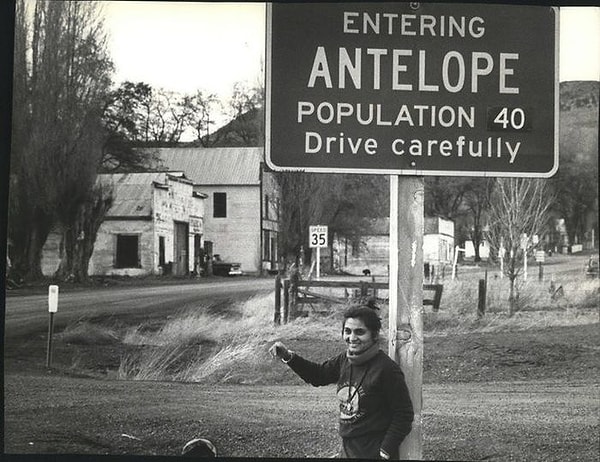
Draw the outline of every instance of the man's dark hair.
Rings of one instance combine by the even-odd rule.
[[[366,327],[376,336],[378,336],[382,326],[381,320],[373,308],[366,305],[356,305],[350,307],[344,312],[344,316],[342,328],[342,331],[348,318],[354,318],[362,320]]]

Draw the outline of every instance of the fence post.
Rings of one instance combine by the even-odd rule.
[[[373,296],[376,300],[378,297],[378,290],[375,285],[375,276],[372,276],[372,288]]]
[[[289,302],[290,284],[290,280],[286,278],[283,282],[283,293],[284,297],[283,310],[283,322],[285,325],[288,321],[289,313]]]
[[[282,288],[281,280],[281,276],[278,274],[275,279],[275,300],[274,323],[276,325],[281,325],[281,286]]]
[[[486,306],[486,287],[485,280],[483,279],[479,279],[478,302],[477,314],[478,318],[479,318],[483,317],[485,312]]]
[[[360,284],[360,297],[362,298],[366,297],[368,293],[368,289],[367,285],[364,280],[363,282],[361,279]]]
[[[443,289],[443,285],[438,284],[435,288],[433,304],[433,310],[434,312],[438,312],[440,308],[441,300]]]
[[[298,295],[298,283],[300,276],[298,272],[294,272],[290,278],[290,303],[288,313],[289,318],[292,319],[296,318]]]

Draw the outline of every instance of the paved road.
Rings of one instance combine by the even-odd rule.
[[[117,318],[122,315],[139,316],[141,320],[156,316],[165,317],[176,312],[196,307],[219,303],[232,299],[241,299],[274,289],[274,284],[271,279],[255,278],[241,278],[191,284],[117,288],[106,288],[94,290],[85,290],[59,294],[58,312],[55,316],[55,326],[58,328],[83,317],[110,316]],[[47,328],[48,318],[47,303],[48,295],[31,295],[29,296],[10,296],[6,298],[5,311],[5,339],[8,340],[42,330]]]

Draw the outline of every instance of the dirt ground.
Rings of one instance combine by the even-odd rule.
[[[116,370],[124,353],[121,345],[110,341],[73,345],[56,341],[52,371],[45,368],[46,332],[39,332],[4,346],[4,453],[26,457],[41,454],[79,454],[87,462],[93,455],[134,456],[177,456],[186,441],[200,435],[216,443],[221,456],[275,458],[329,457],[337,451],[338,442],[334,387],[309,387],[280,362],[269,359],[266,343],[258,365],[237,365],[238,382],[229,384],[204,384],[116,380]],[[479,332],[424,337],[422,434],[424,460],[560,461],[564,460],[585,461],[600,460],[600,379],[600,334],[598,322],[574,326],[532,328],[525,331]],[[316,361],[341,351],[340,339],[316,341],[306,335],[288,341],[289,347]]]
[[[328,457],[337,449],[336,418],[332,387],[314,388],[304,384],[280,363],[270,363],[266,366],[279,375],[281,385],[265,384],[266,380],[256,380],[254,385],[209,385],[163,382],[127,382],[98,377],[77,377],[61,372],[45,372],[43,367],[23,357],[14,364],[9,357],[5,377],[5,452],[20,454],[48,453],[53,454],[176,455],[187,439],[201,435],[215,442],[223,457]],[[577,327],[541,329],[523,334],[495,333],[429,338],[425,340],[423,411],[424,458],[428,460],[598,460],[599,394],[598,324]],[[340,347],[337,342],[319,346],[323,357]],[[310,347],[309,339],[298,339],[293,346],[301,351]],[[265,351],[264,362],[270,362]]]

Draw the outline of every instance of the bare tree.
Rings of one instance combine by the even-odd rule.
[[[513,315],[517,308],[518,297],[515,282],[521,271],[523,264],[523,259],[527,257],[527,252],[533,247],[532,236],[541,234],[547,222],[549,207],[553,201],[545,180],[537,179],[503,178],[497,180],[491,198],[489,212],[489,229],[488,238],[492,251],[502,259],[506,256],[504,271],[510,282],[509,305],[509,315]]]
[[[467,184],[463,199],[463,205],[465,210],[464,217],[468,230],[467,233],[473,243],[475,255],[474,258],[476,262],[481,260],[479,251],[480,245],[484,239],[484,232],[483,232],[485,216],[487,211],[494,184],[494,180],[487,178],[470,178]]]
[[[189,119],[189,125],[194,131],[196,135],[196,139],[205,147],[211,146],[215,142],[210,136],[211,130],[215,123],[216,113],[222,112],[222,105],[215,94],[211,94],[205,95],[203,91],[199,90],[193,95],[188,96],[184,99],[184,103],[190,110],[191,115]]]
[[[251,86],[242,82],[237,82],[234,86],[233,92],[229,104],[232,121],[228,126],[228,131],[235,135],[238,139],[239,145],[250,146],[254,143],[254,145],[262,145],[264,142],[263,112],[264,90],[261,86]]]
[[[301,248],[305,241],[310,225],[319,224],[325,204],[324,198],[327,192],[331,187],[331,175],[317,174],[311,174],[303,172],[282,172],[277,174],[277,178],[281,193],[281,200],[279,205],[280,229],[279,237],[283,240],[280,244],[284,254],[289,258],[294,258],[299,255]]]
[[[38,0],[34,5],[21,0],[16,4],[13,127],[11,154],[11,181],[9,223],[9,231],[13,245],[15,265],[24,276],[31,279],[41,277],[41,250],[53,225],[58,221],[67,230],[73,228],[92,192],[101,155],[102,135],[101,112],[110,83],[112,64],[106,52],[106,41],[97,3]],[[26,10],[33,7],[31,14]]]
[[[292,259],[299,254],[301,246],[306,243],[310,225],[324,224],[328,226],[330,237],[329,241],[332,246],[332,235],[340,233],[357,241],[363,236],[370,223],[370,219],[385,215],[389,208],[387,200],[389,188],[386,177],[372,175],[318,174],[302,172],[280,172],[277,177],[281,193],[280,216],[282,242],[280,242],[283,253]]]

